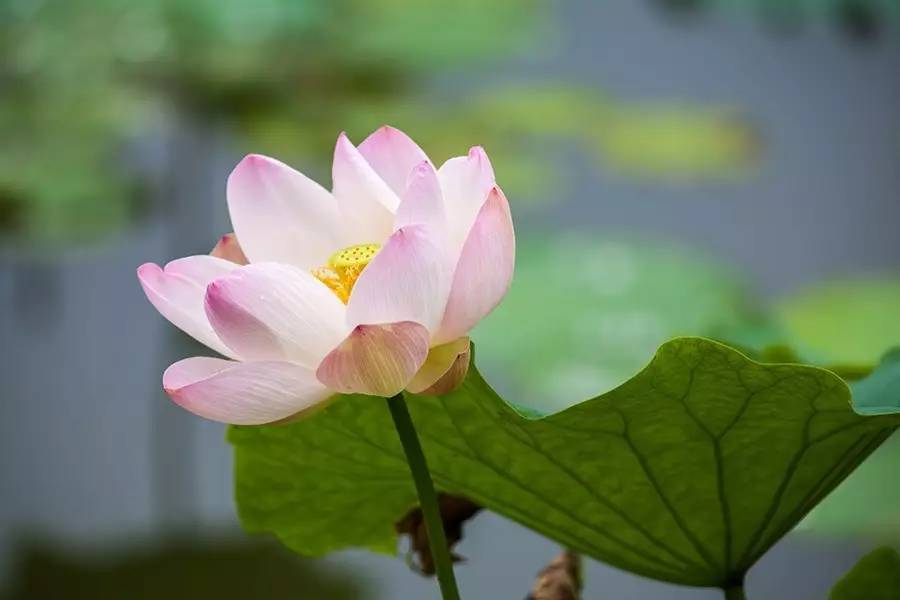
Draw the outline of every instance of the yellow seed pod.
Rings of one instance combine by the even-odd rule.
[[[380,244],[360,244],[342,249],[336,252],[329,258],[326,266],[318,267],[311,270],[312,275],[318,279],[334,292],[343,303],[347,303],[353,288],[359,276],[380,249]]]
[[[366,266],[372,259],[381,247],[377,244],[359,244],[339,250],[329,258],[328,265],[334,268],[344,268],[358,266]]]

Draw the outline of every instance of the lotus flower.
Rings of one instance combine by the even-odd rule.
[[[356,147],[341,133],[334,152],[332,192],[277,160],[258,155],[244,157],[228,178],[227,197],[234,233],[224,237],[210,254],[177,259],[162,268],[149,262],[138,269],[138,276],[149,301],[173,324],[227,358],[195,357],[176,362],[163,373],[163,388],[174,401],[191,412],[210,419],[235,424],[262,424],[296,417],[323,405],[338,393],[356,393],[386,397],[404,391],[445,394],[464,378],[469,363],[469,331],[501,301],[509,286],[514,268],[515,240],[508,203],[495,181],[490,161],[480,146],[435,168],[423,151],[403,132],[384,126]]]

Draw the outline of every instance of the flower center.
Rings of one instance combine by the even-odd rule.
[[[341,249],[330,256],[326,265],[312,269],[311,274],[321,281],[334,292],[344,304],[348,302],[352,289],[361,273],[382,247],[378,244],[360,244]]]

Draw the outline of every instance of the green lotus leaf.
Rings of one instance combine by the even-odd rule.
[[[551,415],[519,410],[498,397],[473,366],[461,389],[441,398],[409,396],[409,405],[438,489],[465,497],[583,554],[638,574],[680,584],[725,587],[741,580],[746,570],[900,425],[900,415],[864,417],[852,412],[848,386],[832,372],[809,366],[757,363],[725,345],[699,338],[679,338],[662,345],[649,365],[627,382],[607,393]],[[316,555],[354,546],[392,553],[396,551],[394,524],[416,504],[415,492],[384,400],[350,395],[340,399],[313,418],[284,426],[230,428],[229,438],[236,450],[236,491],[240,520],[249,531],[273,533],[298,553]]]
[[[900,281],[895,277],[872,277],[833,282],[804,290],[782,302],[778,310],[786,338],[805,358],[823,364],[844,377],[863,375],[878,363],[878,358],[887,350],[900,344],[900,321],[897,316],[900,305]],[[813,534],[849,536],[895,541],[900,540],[900,520],[896,508],[900,500],[900,438],[883,446],[804,521],[803,528]],[[852,383],[853,405],[857,412],[868,415],[900,411],[900,357],[895,349],[883,357],[877,371]]]

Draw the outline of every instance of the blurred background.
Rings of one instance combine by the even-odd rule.
[[[0,0],[0,331],[2,335],[0,436],[0,594],[9,598],[357,598],[378,600],[437,597],[436,585],[411,572],[402,559],[351,551],[320,560],[301,559],[239,529],[232,500],[231,457],[222,426],[189,416],[163,397],[160,372],[175,359],[202,352],[161,318],[143,297],[133,271],[139,264],[207,252],[229,227],[223,189],[228,172],[247,152],[275,155],[328,185],[332,143],[343,129],[357,142],[384,122],[404,129],[438,162],[478,144],[485,145],[516,216],[519,251],[516,279],[508,299],[475,333],[482,372],[512,401],[556,410],[616,386],[646,363],[659,343],[678,334],[711,336],[751,350],[787,344],[806,361],[863,369],[900,340],[900,3],[893,0],[615,0],[464,0],[452,5],[436,0]],[[819,598],[877,540],[900,540],[900,444],[884,447],[750,573],[749,597]],[[497,516],[482,514],[469,524],[459,551],[469,559],[457,572],[468,598],[523,598],[538,571],[557,551],[554,544]],[[589,561],[585,598],[718,598],[720,592],[668,587]]]

